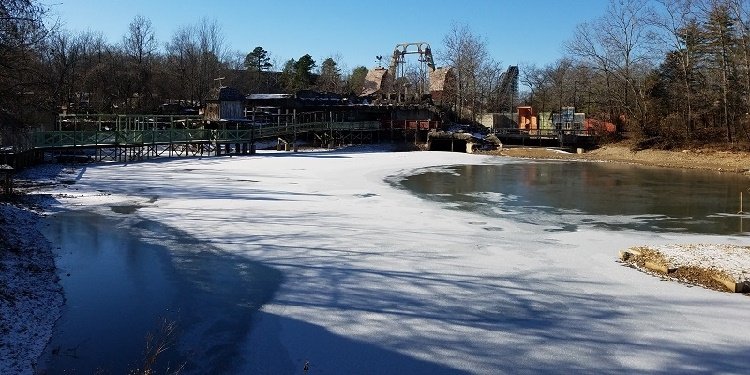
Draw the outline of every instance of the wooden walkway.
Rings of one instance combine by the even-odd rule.
[[[31,133],[33,149],[49,150],[71,148],[94,147],[120,147],[181,144],[217,144],[252,143],[261,140],[290,137],[312,132],[355,131],[377,131],[381,129],[380,121],[364,121],[362,122],[315,122],[300,124],[266,125],[253,125],[240,129],[181,129],[177,128],[159,129],[94,130],[84,131],[73,130],[45,131]]]
[[[382,112],[346,112],[324,111],[303,112],[287,111],[283,113],[279,109],[278,113],[253,113],[249,119],[207,121],[201,116],[183,115],[97,114],[62,114],[58,116],[56,130],[50,131],[32,131],[18,134],[13,146],[0,149],[0,164],[8,164],[18,169],[47,160],[79,162],[105,160],[126,161],[165,157],[203,156],[227,154],[254,154],[258,142],[278,142],[276,146],[295,151],[298,144],[305,143],[327,148],[351,144],[375,143],[384,140],[411,142],[426,139],[426,133],[439,127],[440,122],[431,120],[403,120],[392,118],[384,121]],[[371,121],[351,121],[358,117]]]
[[[338,117],[322,112],[295,116],[277,117],[274,122],[258,122],[246,120],[209,122],[198,116],[152,115],[72,114],[59,116],[56,131],[32,131],[20,135],[14,146],[0,149],[0,164],[8,164],[19,169],[45,160],[74,161],[114,160],[118,161],[139,160],[168,156],[202,156],[228,154],[253,154],[257,142],[275,141],[291,150],[301,141],[317,143],[324,147],[333,147],[346,144],[369,143],[380,139],[380,133],[390,129],[379,121],[344,121],[343,115]],[[392,134],[395,127],[391,124],[390,128]]]

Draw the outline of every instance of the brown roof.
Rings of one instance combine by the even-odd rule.
[[[441,67],[429,73],[429,77],[430,91],[432,92],[437,91],[441,91],[445,90],[445,85],[449,83],[454,77],[454,73],[452,68],[448,67]]]
[[[387,78],[388,70],[381,67],[369,70],[365,80],[365,81],[361,96],[365,96],[372,95],[381,91]]]

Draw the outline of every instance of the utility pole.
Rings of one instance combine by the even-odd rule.
[[[217,77],[219,78],[215,78],[214,81],[216,81],[218,85],[218,88],[222,88],[223,87],[222,83],[222,80],[226,79],[225,78],[225,77]]]

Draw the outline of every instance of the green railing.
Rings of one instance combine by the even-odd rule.
[[[99,146],[118,146],[135,145],[204,142],[215,141],[216,137],[212,135],[211,130],[199,129],[166,129],[162,130],[137,130],[115,131],[59,131],[37,132],[33,134],[34,148],[49,148]]]
[[[380,129],[380,123],[376,121],[364,121],[360,122],[314,122],[298,124],[270,125],[259,125],[244,129],[157,129],[137,130],[53,131],[37,132],[32,134],[33,146],[38,149],[76,147],[131,146],[181,143],[240,143],[263,139],[288,136],[309,132],[332,131],[374,131]]]

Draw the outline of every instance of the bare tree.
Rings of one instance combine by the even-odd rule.
[[[224,43],[224,37],[221,28],[216,20],[211,20],[203,17],[196,27],[199,50],[199,63],[198,78],[200,82],[198,93],[201,101],[206,99],[211,88],[215,86],[214,79],[223,76],[223,72],[222,61],[225,59],[226,51]]]
[[[128,26],[128,32],[123,38],[123,49],[126,54],[133,59],[136,63],[141,64],[147,63],[153,56],[157,49],[157,44],[152,24],[150,20],[138,14]]]
[[[592,23],[585,23],[578,26],[572,40],[566,44],[567,50],[583,63],[603,73],[609,97],[618,101],[616,109],[611,101],[609,106],[610,118],[613,111],[626,113],[628,119],[635,119],[638,131],[643,133],[647,125],[648,103],[645,76],[636,73],[649,64],[652,50],[649,44],[653,41],[652,24],[648,21],[653,18],[653,13],[647,0],[610,0],[606,14]]]
[[[655,34],[660,43],[656,44],[664,47],[659,51],[663,56],[672,53],[679,63],[682,89],[676,92],[683,94],[685,99],[685,130],[689,138],[694,130],[693,111],[693,94],[694,88],[692,82],[696,67],[696,57],[700,43],[700,37],[699,26],[696,19],[693,0],[660,0],[662,10],[659,17],[654,18],[656,26],[660,28],[665,32]]]
[[[503,68],[501,63],[488,57],[481,67],[478,76],[479,99],[478,100],[480,104],[479,109],[480,115],[490,111],[499,110],[501,106],[502,95],[499,91],[500,81],[503,75]]]
[[[466,108],[470,113],[470,119],[475,121],[481,95],[479,78],[481,70],[488,60],[488,54],[485,41],[473,33],[467,25],[460,25],[454,24],[449,32],[443,39],[443,48],[437,57],[445,64],[453,67],[456,73],[456,111],[459,118],[463,118]]]
[[[155,105],[153,102],[153,64],[157,50],[157,43],[151,21],[138,14],[129,25],[128,29],[128,33],[123,36],[122,45],[122,52],[129,58],[125,63],[126,74],[135,80],[132,91],[129,96],[133,97],[134,104],[133,108],[140,111],[153,109]]]
[[[573,66],[572,60],[564,58],[548,65],[545,69],[545,76],[543,80],[550,82],[553,98],[557,99],[559,109],[573,104],[569,99],[567,91],[567,87],[573,87],[574,81],[572,74]]]
[[[75,41],[80,54],[80,62],[75,76],[77,81],[76,89],[78,93],[76,97],[80,110],[92,111],[101,113],[111,111],[111,103],[108,102],[108,86],[111,80],[109,79],[104,66],[108,55],[108,51],[109,47],[105,41],[101,32],[85,31],[76,36]]]
[[[105,61],[104,54],[107,47],[103,40],[103,35],[87,31],[76,35],[61,29],[49,35],[44,49],[45,79],[49,84],[49,95],[55,110],[65,107],[70,111],[87,111],[91,109],[91,98],[94,91],[99,95],[106,95],[108,79],[94,73]],[[119,70],[126,68],[118,63],[115,70],[109,67],[104,71],[111,75],[118,74]]]
[[[551,88],[550,75],[544,68],[540,68],[533,64],[521,67],[521,82],[529,88],[530,92],[529,104],[533,106],[541,109],[541,112],[545,112],[547,108],[547,101],[549,96],[549,92]]]
[[[7,110],[17,115],[32,104],[27,101],[28,97],[23,93],[39,90],[46,85],[38,51],[42,50],[50,29],[44,25],[47,18],[48,9],[36,1],[28,0],[4,0],[0,6],[0,108]]]
[[[208,96],[210,89],[215,86],[214,78],[222,76],[224,67],[223,61],[227,54],[225,50],[221,29],[217,22],[204,18],[196,25],[189,25],[181,27],[174,33],[171,40],[166,46],[169,71],[174,80],[178,82],[179,88],[179,99],[189,100],[195,103],[204,101]]]
[[[175,84],[176,88],[173,92],[171,99],[195,101],[200,99],[197,96],[196,81],[193,77],[197,76],[198,55],[199,53],[197,45],[195,43],[194,29],[190,26],[181,26],[174,32],[170,41],[166,44],[167,58],[167,71],[171,79]]]

